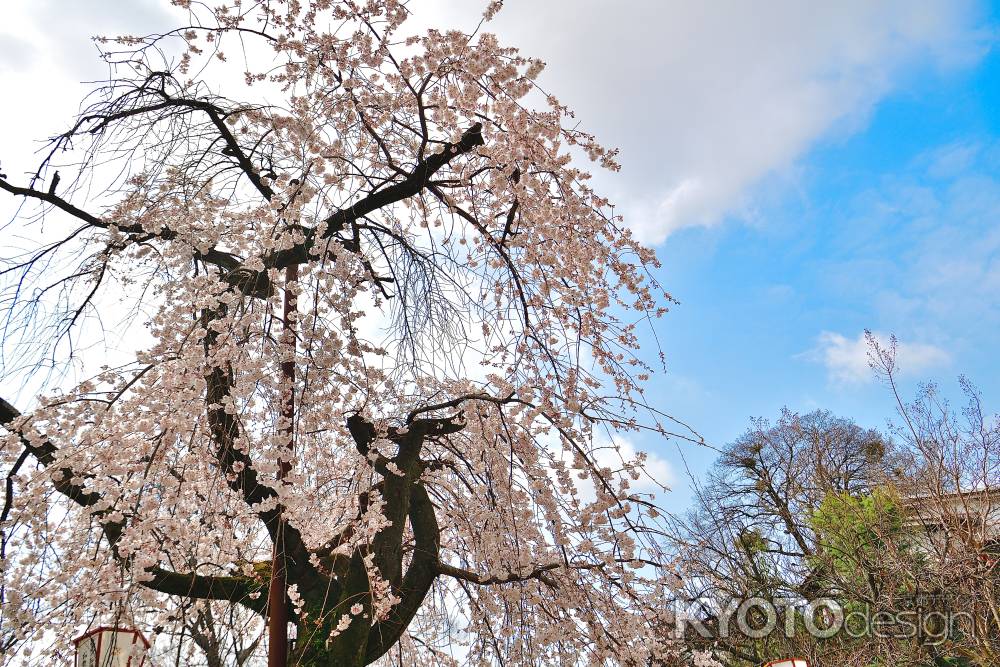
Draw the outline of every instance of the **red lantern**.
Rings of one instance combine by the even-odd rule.
[[[147,654],[150,644],[138,630],[127,628],[102,626],[89,631],[74,641],[76,649],[75,667],[144,667],[147,663]]]
[[[778,660],[769,662],[763,667],[810,667],[809,662],[803,658],[789,658],[788,659]]]

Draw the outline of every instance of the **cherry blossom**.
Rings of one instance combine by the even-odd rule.
[[[175,0],[185,24],[163,34],[100,39],[114,78],[92,95],[70,129],[56,136],[33,180],[0,179],[0,189],[27,201],[20,223],[29,234],[42,222],[67,233],[55,242],[47,231],[27,254],[4,257],[6,321],[47,335],[45,354],[69,361],[99,313],[130,313],[140,350],[27,407],[0,402],[0,460],[10,479],[4,511],[2,642],[38,664],[65,663],[80,629],[113,620],[165,637],[205,606],[239,606],[265,626],[274,544],[280,541],[285,592],[297,630],[293,664],[363,665],[389,658],[396,664],[665,664],[681,651],[664,629],[671,565],[659,545],[660,515],[650,497],[631,488],[644,472],[642,459],[596,451],[595,435],[641,429],[666,432],[669,419],[648,406],[641,386],[652,371],[639,356],[639,327],[663,315],[671,299],[652,277],[655,253],[634,241],[608,200],[592,190],[581,163],[615,171],[617,155],[580,129],[570,110],[535,84],[543,64],[504,46],[484,28],[501,3],[491,3],[477,32],[405,32],[411,5],[395,0],[238,0],[215,7]],[[62,186],[45,188],[57,166]]]

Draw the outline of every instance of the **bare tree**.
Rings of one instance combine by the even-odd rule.
[[[959,383],[967,403],[955,410],[934,384],[923,385],[914,401],[906,402],[899,393],[894,339],[884,346],[870,336],[873,367],[886,382],[896,400],[898,419],[893,432],[909,453],[906,469],[893,482],[905,505],[907,526],[903,541],[907,548],[896,551],[903,556],[891,564],[913,574],[921,606],[944,617],[936,636],[938,654],[960,656],[970,665],[991,665],[1000,660],[1000,570],[1000,445],[1000,418],[984,409],[981,394],[969,380],[961,377]]]
[[[866,493],[884,482],[886,470],[898,465],[899,455],[892,443],[881,434],[821,410],[801,416],[786,410],[775,423],[757,419],[744,435],[726,447],[705,480],[697,483],[695,508],[675,525],[687,599],[701,608],[701,616],[717,634],[720,624],[719,613],[731,612],[730,603],[757,597],[778,601],[800,602],[830,595],[835,584],[824,552],[827,545],[811,519],[830,495]],[[822,662],[833,660],[839,665],[845,654],[831,643],[818,652],[815,643],[796,635],[788,639],[782,630],[758,642],[738,633],[706,642],[726,665],[756,665],[780,655],[807,655]]]
[[[731,602],[760,597],[776,602],[783,615],[776,631],[760,639],[735,631],[721,637],[690,636],[726,665],[757,665],[777,655],[802,655],[821,665],[994,665],[998,659],[997,630],[1000,626],[997,569],[1000,557],[1000,423],[984,409],[980,395],[965,378],[960,383],[968,402],[962,410],[953,410],[934,385],[923,386],[914,402],[903,401],[897,384],[894,339],[884,346],[869,334],[871,365],[896,400],[897,414],[885,434],[820,411],[801,416],[787,411],[773,424],[757,419],[746,434],[724,449],[713,472],[699,485],[695,511],[674,524],[686,599],[700,605],[700,617],[717,634],[724,614],[732,612]],[[806,631],[807,602],[834,599],[844,613],[843,631],[825,638]]]

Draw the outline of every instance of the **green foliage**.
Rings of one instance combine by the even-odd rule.
[[[767,543],[759,531],[755,529],[748,529],[741,532],[737,538],[738,546],[751,558],[767,549]]]
[[[832,568],[833,573],[842,577],[852,578],[861,570],[876,562],[890,543],[896,543],[903,530],[904,512],[899,498],[892,490],[877,486],[870,493],[858,495],[840,492],[831,492],[825,495],[819,506],[809,518],[810,525],[816,535],[821,551],[815,558]]]

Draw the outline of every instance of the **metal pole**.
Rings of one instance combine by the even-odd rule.
[[[269,622],[268,627],[268,667],[288,667],[288,623],[289,619],[286,592],[287,586],[284,559],[283,519],[279,525],[273,547],[272,569],[268,595]],[[296,343],[294,328],[297,305],[295,296],[290,287],[298,278],[298,268],[295,263],[286,268],[283,314],[283,353],[290,354],[290,359],[281,363],[282,389],[285,394],[282,410],[283,424],[290,456],[293,446],[294,418],[295,413],[294,396],[295,368],[294,356]],[[278,480],[283,483],[291,468],[291,463],[279,459]]]

